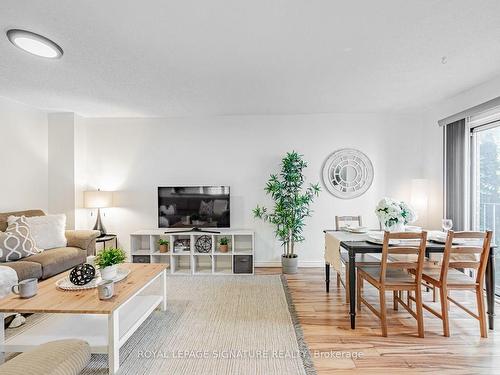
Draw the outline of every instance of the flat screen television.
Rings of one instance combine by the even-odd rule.
[[[213,227],[226,228],[230,228],[230,186],[176,186],[172,187],[158,187],[158,228],[209,228]]]

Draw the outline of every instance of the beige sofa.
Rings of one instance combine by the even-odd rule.
[[[17,261],[1,263],[2,265],[11,267],[16,271],[19,281],[30,278],[45,279],[67,270],[86,261],[87,256],[95,254],[95,242],[100,233],[99,231],[89,230],[66,230],[67,247],[51,249],[46,250],[42,253],[30,256]],[[7,218],[12,215],[17,216],[24,216],[29,217],[46,215],[42,210],[27,210],[14,212],[0,213],[0,231],[5,231],[7,227]]]

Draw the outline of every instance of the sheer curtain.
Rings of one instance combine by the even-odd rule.
[[[468,129],[465,118],[444,126],[444,187],[445,217],[453,220],[453,230],[464,230],[468,229],[469,217],[467,184],[468,178]]]

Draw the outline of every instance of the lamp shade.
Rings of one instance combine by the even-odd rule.
[[[84,208],[105,208],[113,206],[113,192],[109,191],[102,191],[99,190],[95,191],[84,191]]]

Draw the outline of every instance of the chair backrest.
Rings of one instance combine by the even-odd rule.
[[[478,232],[467,231],[457,232],[450,230],[448,233],[441,266],[440,281],[444,283],[447,279],[449,268],[458,269],[473,269],[477,270],[476,279],[476,283],[482,284],[489,255],[492,236],[492,231]],[[453,242],[457,239],[465,240],[454,245]]]
[[[342,229],[342,223],[357,222],[358,226],[362,226],[362,217],[363,216],[360,215],[356,216],[335,216],[335,230],[337,230],[337,231]]]
[[[399,232],[393,233],[386,231],[384,235],[381,264],[380,281],[381,285],[385,283],[386,275],[388,269],[414,270],[415,278],[415,282],[418,286],[421,282],[427,238],[427,231],[422,231],[421,233],[405,232]],[[399,241],[394,246],[390,244],[391,239]]]

